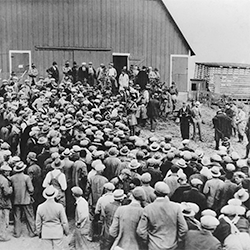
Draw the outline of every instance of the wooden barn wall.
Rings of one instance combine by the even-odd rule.
[[[40,72],[44,73],[43,69],[49,67],[53,60],[57,60],[58,64],[62,66],[65,60],[71,60],[76,59],[79,64],[83,61],[94,61],[96,68],[104,59],[107,64],[111,58],[111,53],[114,52],[131,54],[130,61],[135,64],[151,66],[159,68],[162,76],[162,80],[168,80],[170,67],[169,63],[170,59],[170,54],[188,54],[188,47],[162,5],[161,1],[157,0],[0,0],[1,7],[0,10],[0,34],[1,38],[0,49],[0,68],[5,73],[9,71],[9,63],[8,56],[9,50],[31,50],[32,54],[32,59],[39,67]],[[36,51],[34,46],[67,47],[98,48],[111,48],[110,52],[93,52],[75,51],[71,50],[67,51]],[[88,56],[92,58],[84,58]]]

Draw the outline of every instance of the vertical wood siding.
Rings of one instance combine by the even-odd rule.
[[[97,61],[100,60],[111,59],[112,52],[123,53],[130,53],[130,62],[133,64],[146,65],[158,68],[162,76],[162,81],[168,81],[170,67],[169,63],[170,59],[170,54],[188,54],[189,48],[162,4],[160,0],[0,0],[0,34],[1,38],[0,49],[0,67],[5,75],[8,75],[9,67],[8,56],[9,50],[31,50],[32,54],[32,60],[39,66],[39,70],[44,73],[43,69],[48,68],[55,59],[61,67],[67,59],[73,62],[73,57],[79,64],[83,61],[87,62],[91,60],[97,65],[102,62],[107,63],[110,61]],[[60,51],[36,51],[34,46],[69,47],[96,48],[111,48],[110,53],[97,51],[98,52],[70,51],[66,52]],[[86,57],[91,55],[91,58]]]

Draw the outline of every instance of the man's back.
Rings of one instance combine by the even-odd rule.
[[[177,239],[183,239],[184,236],[188,228],[185,220],[182,214],[180,205],[176,203],[168,201],[170,199],[166,197],[164,198],[158,198],[152,203],[145,207],[143,214],[138,226],[137,231],[138,235],[145,241],[149,240],[148,244],[149,250],[164,250],[171,249],[177,245]]]

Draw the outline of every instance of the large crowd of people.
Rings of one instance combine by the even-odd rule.
[[[22,237],[22,224],[26,224],[30,237],[38,237],[42,240],[44,249],[89,249],[89,242],[97,241],[101,250],[175,250],[187,250],[246,249],[250,249],[250,211],[249,143],[246,148],[246,156],[243,160],[230,146],[230,137],[238,135],[240,143],[245,136],[249,138],[250,125],[242,108],[237,109],[233,103],[219,109],[213,119],[216,147],[213,154],[209,155],[197,147],[190,147],[190,124],[194,125],[191,139],[196,140],[197,128],[199,139],[203,142],[202,129],[202,115],[197,101],[189,105],[185,101],[180,109],[176,110],[178,91],[174,82],[169,87],[161,84],[159,70],[144,66],[141,70],[134,64],[128,70],[125,66],[119,76],[112,62],[106,68],[103,63],[96,70],[91,62],[78,67],[75,61],[71,68],[67,61],[61,71],[55,61],[46,71],[46,76],[41,76],[33,63],[26,76],[18,77],[13,73],[9,79],[3,80],[0,91],[0,241],[11,240],[9,226],[11,220],[14,224],[13,236],[17,238]],[[151,132],[155,132],[158,116],[167,117],[170,113],[180,120],[180,141],[179,146],[173,143],[171,133],[166,133],[161,139],[152,133],[147,137],[142,137],[140,132],[149,122]],[[69,234],[72,229],[72,238],[66,248],[64,242],[64,236]],[[73,229],[69,228],[69,218],[75,221]]]

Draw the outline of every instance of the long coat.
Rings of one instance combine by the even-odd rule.
[[[166,250],[175,249],[177,246],[177,241],[183,240],[188,229],[187,224],[183,216],[181,209],[180,204],[175,203],[170,201],[168,197],[163,198],[158,198],[152,203],[148,205],[144,208],[143,214],[139,223],[137,230],[138,235],[142,238],[144,242],[148,244],[148,250]]]
[[[146,249],[140,244],[142,243],[141,239],[137,236],[136,231],[139,221],[143,212],[143,208],[138,204],[133,203],[126,206],[122,206],[118,208],[113,219],[112,225],[111,226],[109,230],[111,236],[115,238],[116,238],[111,249],[112,250],[117,246],[118,246],[125,250],[140,250]]]
[[[189,134],[191,118],[191,112],[189,108],[187,107],[185,111],[182,107],[178,112],[178,116],[180,119],[180,127],[182,139],[189,139]]]
[[[39,235],[41,234],[42,239],[62,239],[64,234],[68,234],[68,222],[65,211],[63,205],[55,202],[54,199],[51,199],[46,201],[40,205],[38,206],[36,218],[36,226],[37,232]]]
[[[221,244],[218,239],[213,236],[211,232],[203,230],[190,230],[189,232],[188,230],[185,240],[185,250],[218,250],[222,249]]]

